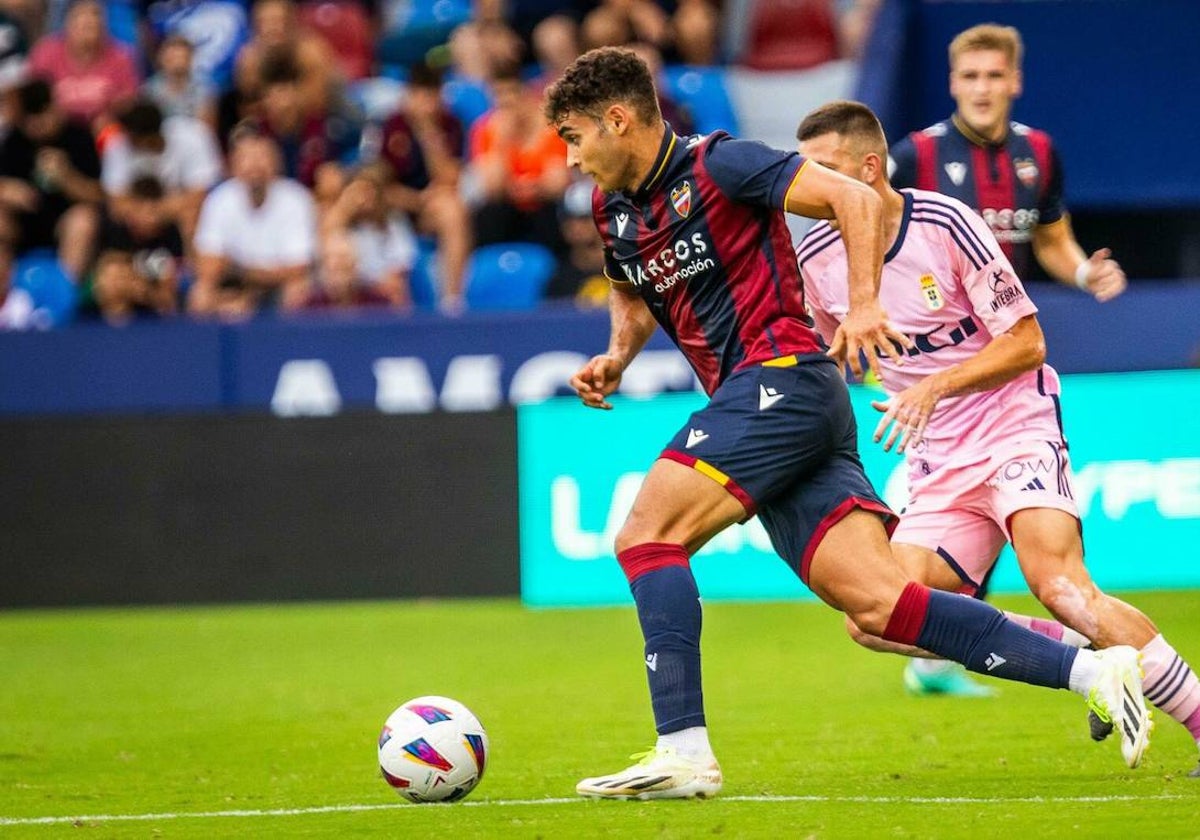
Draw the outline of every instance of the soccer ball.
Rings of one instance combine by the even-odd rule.
[[[404,703],[389,716],[381,732],[378,744],[378,758],[383,778],[402,796],[414,802],[452,802],[464,798],[482,779],[488,754],[488,738],[482,725],[472,712],[459,702],[442,696],[422,696]]]

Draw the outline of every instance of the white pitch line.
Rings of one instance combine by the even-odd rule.
[[[715,802],[762,803],[871,804],[975,804],[979,805],[1081,803],[1143,802],[1191,799],[1193,797],[1162,794],[1145,796],[1127,795],[1060,797],[916,797],[784,795],[731,796],[719,797]],[[364,812],[384,810],[401,810],[414,807],[411,803],[390,803],[386,804],[351,804],[289,809],[235,810],[200,812],[174,812],[139,814],[113,814],[29,817],[0,817],[0,826],[10,826],[130,821],[164,821],[184,819],[243,818],[279,816],[293,816]],[[472,800],[439,807],[504,807],[583,803],[589,801],[579,797],[518,800]]]

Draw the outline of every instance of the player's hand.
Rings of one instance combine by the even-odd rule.
[[[1126,276],[1118,263],[1112,259],[1110,249],[1103,248],[1094,252],[1087,261],[1088,269],[1086,284],[1086,289],[1098,302],[1105,302],[1119,296],[1127,287]]]
[[[570,384],[586,406],[611,411],[612,405],[605,399],[617,390],[625,366],[615,357],[605,353],[591,358],[570,380]]]
[[[883,308],[877,300],[867,305],[861,305],[850,310],[836,331],[827,355],[837,360],[840,365],[848,364],[855,376],[861,378],[863,374],[860,358],[860,350],[865,354],[869,368],[876,376],[881,378],[878,363],[879,358],[883,353],[892,358],[898,365],[903,364],[902,349],[912,348],[913,344],[909,338],[891,325]]]
[[[878,444],[882,439],[884,451],[890,451],[893,445],[898,443],[896,451],[902,453],[922,440],[925,428],[943,394],[934,377],[929,376],[890,398],[882,401],[872,401],[872,407],[884,413],[873,434],[873,440]]]

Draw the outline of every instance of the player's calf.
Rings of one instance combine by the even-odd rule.
[[[1075,649],[1015,625],[994,608],[973,599],[930,590],[912,582],[905,587],[892,612],[883,638],[917,646],[966,665],[969,670],[1046,687],[1069,688],[1088,699],[1089,707],[1103,720],[1111,721],[1122,739],[1122,753],[1129,767],[1137,767],[1148,745],[1152,721],[1144,700],[1137,650],[1123,646],[1102,652]]]

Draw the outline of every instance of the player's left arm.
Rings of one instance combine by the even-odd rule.
[[[890,424],[891,429],[883,443],[886,451],[898,442],[897,452],[902,452],[920,440],[937,404],[944,399],[993,389],[1005,384],[1027,371],[1036,369],[1044,363],[1046,350],[1043,333],[1034,313],[1021,318],[1008,331],[996,336],[973,357],[931,375],[884,401],[873,401],[871,406],[884,413],[874,432],[873,439],[877,442],[883,440]]]
[[[1076,240],[1064,200],[1064,177],[1062,163],[1052,145],[1049,151],[1049,169],[1038,204],[1038,223],[1033,230],[1032,245],[1034,256],[1045,272],[1060,283],[1077,287],[1091,294],[1099,301],[1104,302],[1121,294],[1126,287],[1126,278],[1118,263],[1111,259],[1111,252],[1106,248],[1098,250],[1088,257]]]
[[[1032,241],[1034,254],[1041,267],[1054,279],[1067,285],[1076,286],[1090,293],[1101,303],[1121,295],[1127,285],[1126,276],[1118,263],[1111,258],[1111,251],[1107,248],[1098,249],[1089,257],[1076,240],[1068,215],[1064,214],[1056,221],[1035,227]]]

